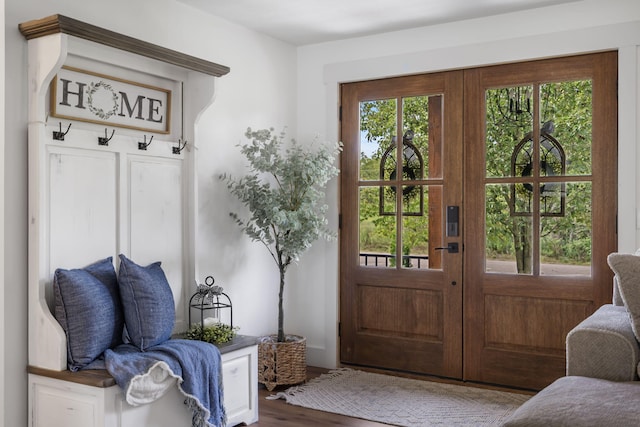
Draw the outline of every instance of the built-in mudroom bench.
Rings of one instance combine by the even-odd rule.
[[[29,427],[164,427],[213,425],[206,417],[196,420],[191,397],[200,405],[199,394],[186,392],[192,381],[187,381],[188,365],[225,393],[216,394],[224,404],[209,405],[211,414],[226,414],[229,426],[255,423],[258,418],[257,381],[257,343],[254,337],[237,336],[230,342],[214,347],[201,341],[176,339],[189,328],[189,299],[208,272],[200,273],[196,260],[197,202],[197,144],[213,142],[197,140],[196,126],[201,113],[213,102],[216,80],[228,73],[230,68],[60,15],[22,23],[19,28],[28,41],[29,151],[29,363]],[[175,348],[177,355],[188,354],[177,375],[173,359],[158,362],[159,369],[131,378],[131,383],[142,377],[154,384],[171,384],[161,389],[120,387],[118,347],[132,348],[138,364],[159,348],[166,351]],[[196,368],[210,364],[213,375],[203,374]],[[135,306],[137,323],[130,322],[131,308]],[[125,280],[130,288],[125,295],[122,285]],[[192,362],[201,356],[206,363]]]
[[[29,425],[42,427],[135,426],[189,426],[190,415],[177,389],[172,390],[154,403],[142,408],[131,407],[125,401],[122,391],[106,370],[58,371],[29,366],[30,400],[33,405],[31,409],[32,420]],[[255,337],[237,336],[230,342],[218,345],[221,353],[224,394],[224,402],[229,426],[254,423],[258,421],[257,358],[257,341]],[[166,408],[162,410],[157,409],[161,406]]]

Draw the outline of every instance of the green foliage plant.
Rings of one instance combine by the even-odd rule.
[[[232,327],[229,325],[222,323],[217,323],[212,325],[206,326],[199,324],[194,324],[186,333],[186,338],[192,340],[199,340],[214,344],[221,344],[232,340],[236,335],[238,327]]]
[[[262,243],[268,250],[276,264],[280,273],[277,342],[285,342],[284,326],[283,297],[286,271],[291,264],[319,238],[331,239],[336,236],[327,228],[326,212],[328,208],[324,201],[326,184],[339,173],[334,161],[342,147],[341,143],[320,143],[316,141],[309,147],[303,147],[294,140],[285,146],[285,132],[275,133],[273,128],[254,131],[249,127],[244,135],[250,142],[238,145],[249,164],[249,173],[240,179],[224,174],[219,177],[226,182],[229,189],[249,211],[249,217],[245,218],[234,212],[229,214],[251,240]]]

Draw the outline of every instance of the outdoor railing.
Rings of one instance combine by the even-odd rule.
[[[394,255],[378,253],[360,253],[360,265],[382,267],[388,267],[392,264],[396,257]],[[428,256],[424,255],[403,255],[402,258],[404,267],[413,268],[428,268]]]

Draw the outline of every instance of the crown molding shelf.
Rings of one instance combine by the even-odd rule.
[[[231,71],[229,67],[188,55],[112,31],[62,15],[57,14],[51,16],[19,24],[19,28],[24,37],[28,40],[54,34],[61,33],[73,36],[164,62],[194,71],[218,77],[224,76]]]

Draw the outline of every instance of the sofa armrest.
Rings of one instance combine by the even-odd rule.
[[[640,357],[640,351],[639,344],[634,335],[628,314],[624,307],[608,304],[603,306],[569,332],[567,336],[567,375],[588,377],[605,379],[615,381],[630,381],[638,379],[638,365]]]

